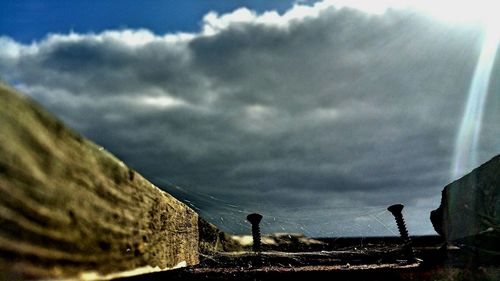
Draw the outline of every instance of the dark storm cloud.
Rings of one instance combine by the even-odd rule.
[[[375,208],[401,201],[409,205],[410,218],[420,218],[438,205],[441,188],[448,183],[454,140],[479,50],[481,32],[477,27],[452,25],[409,11],[390,10],[382,15],[371,15],[357,10],[323,7],[315,14],[304,17],[281,17],[282,23],[264,22],[261,17],[244,10],[233,13],[246,15],[248,20],[237,20],[233,17],[208,15],[199,34],[156,36],[144,30],[50,36],[42,42],[29,46],[21,45],[7,38],[0,38],[0,74],[62,118],[72,126],[109,150],[157,184],[200,207],[200,213],[228,230],[241,231],[239,212],[258,210],[278,220],[277,224],[268,226],[268,231],[276,231],[289,222],[281,217],[299,209],[296,219],[316,217],[364,222],[365,216],[344,207]],[[341,229],[333,227],[314,228],[317,222],[306,220],[299,223],[315,236],[327,229],[342,236],[358,232],[366,234],[383,234],[386,229]],[[492,136],[498,135],[498,127],[487,118],[484,156],[486,161],[498,146]],[[429,222],[417,221],[415,231],[421,233],[432,231]],[[285,231],[302,231],[291,223]],[[172,188],[169,183],[180,185],[182,189]]]

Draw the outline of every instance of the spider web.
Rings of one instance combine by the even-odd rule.
[[[246,216],[251,213],[257,212],[263,215],[263,219],[260,225],[262,233],[294,233],[303,234],[309,237],[352,237],[375,236],[399,236],[393,217],[387,210],[387,206],[383,205],[373,206],[326,206],[322,205],[312,206],[308,205],[299,207],[276,203],[271,198],[240,204],[223,197],[206,192],[201,192],[195,188],[176,185],[163,179],[163,187],[170,193],[193,209],[202,217],[215,225],[221,230],[227,233],[241,235],[250,235],[250,225],[246,220]]]

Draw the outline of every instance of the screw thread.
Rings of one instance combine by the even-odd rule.
[[[397,214],[399,215],[395,215],[396,223],[401,237],[405,242],[409,242],[410,241],[408,232],[404,219],[401,214]]]
[[[252,224],[252,231],[253,243],[252,248],[254,252],[260,252],[261,239],[260,228],[258,224]]]
[[[251,223],[252,227],[252,231],[253,243],[252,247],[254,252],[260,252],[261,239],[260,230],[259,224],[262,218],[262,215],[255,213],[247,215],[247,220]]]

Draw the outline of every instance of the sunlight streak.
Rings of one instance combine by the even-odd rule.
[[[481,125],[485,104],[487,97],[490,78],[496,55],[500,37],[500,33],[495,30],[491,29],[486,31],[481,51],[470,87],[467,103],[456,140],[451,179],[454,180],[463,175],[467,172],[476,167],[478,163],[478,146],[481,129]]]

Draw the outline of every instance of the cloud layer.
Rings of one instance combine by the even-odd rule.
[[[194,205],[206,217],[226,230],[237,232],[248,231],[243,219],[246,211],[260,211],[267,217],[264,231],[301,231],[313,235],[384,235],[390,233],[385,224],[392,224],[384,209],[386,205],[398,202],[407,204],[410,228],[415,233],[430,233],[432,228],[427,218],[430,210],[438,207],[441,188],[449,182],[449,173],[456,134],[480,47],[482,32],[478,26],[450,24],[409,10],[389,10],[381,14],[370,14],[350,8],[340,9],[321,3],[311,7],[297,6],[283,15],[270,12],[260,15],[243,8],[226,15],[209,14],[204,17],[200,33],[155,35],[146,30],[122,30],[91,34],[50,35],[42,41],[25,46],[7,37],[0,37],[0,75],[58,115],[71,126],[105,147],[157,184]],[[485,118],[480,155],[484,162],[500,151],[498,119],[500,98],[491,94]],[[491,91],[499,91],[499,80],[493,80]]]

